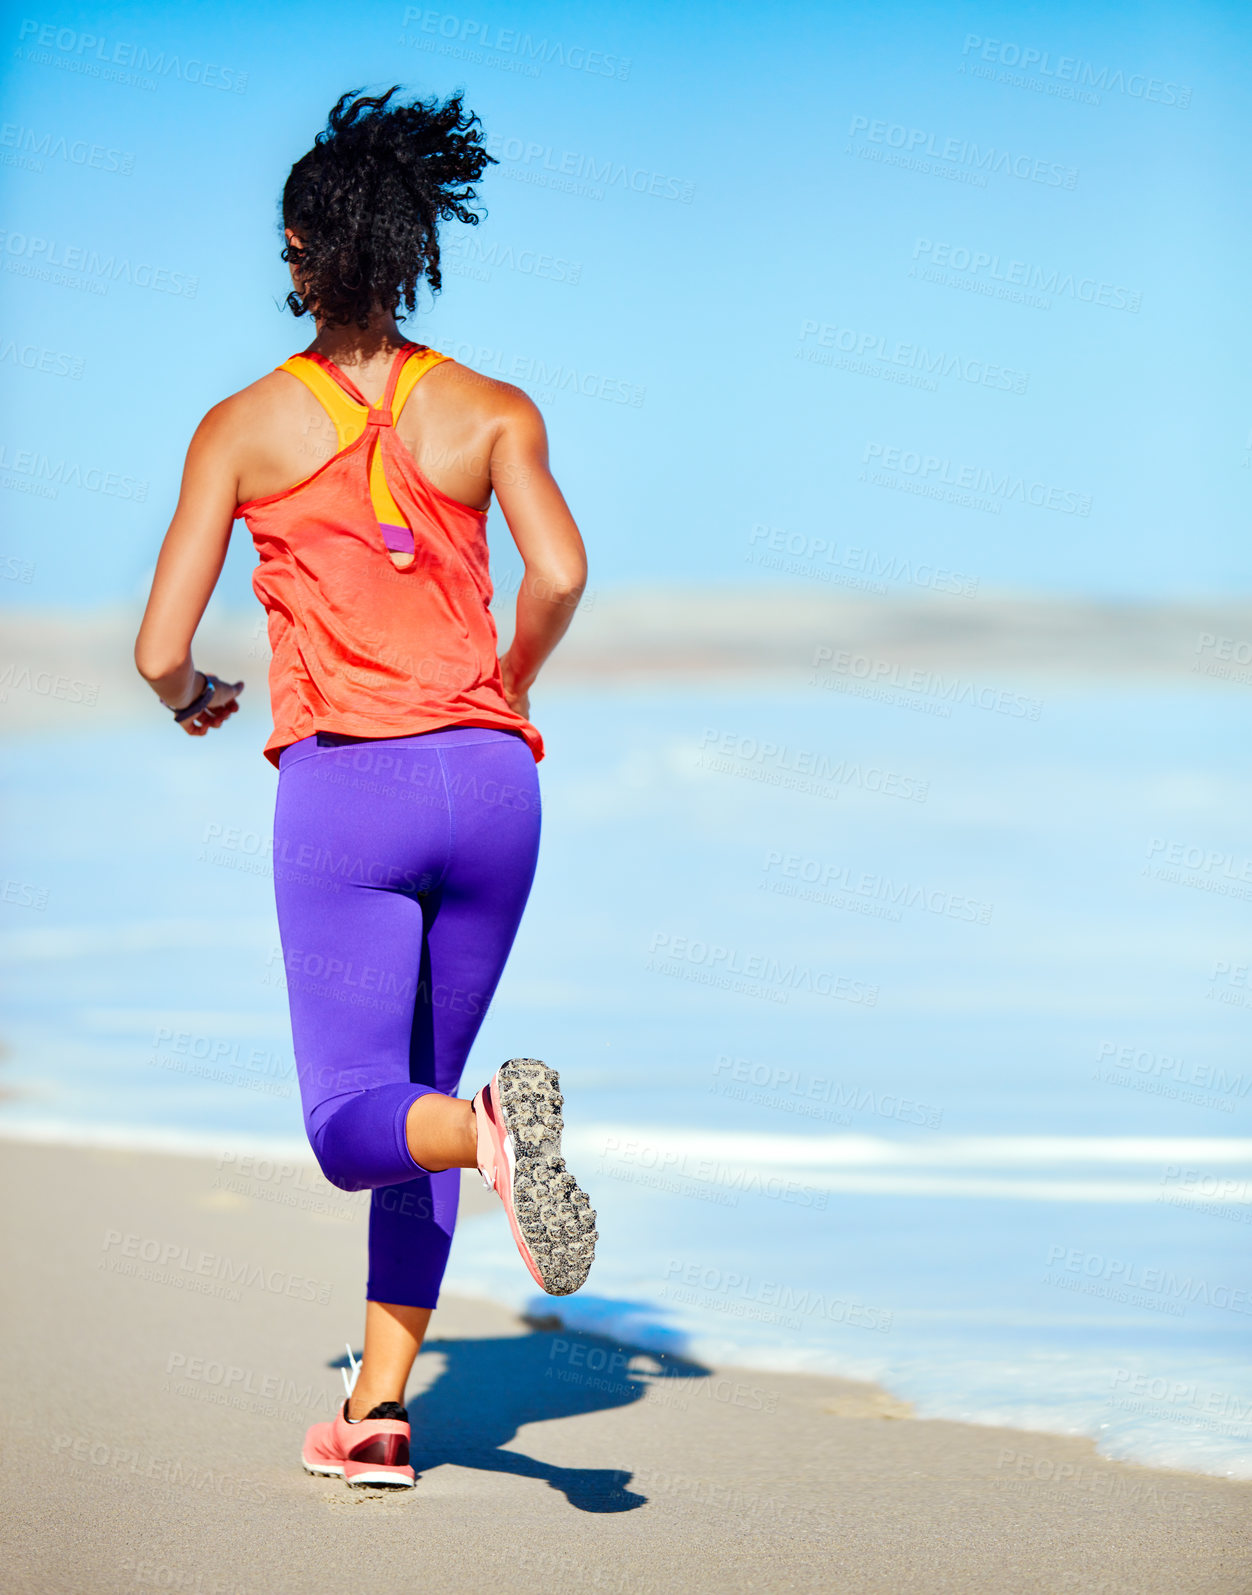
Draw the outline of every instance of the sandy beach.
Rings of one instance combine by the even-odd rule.
[[[491,1302],[445,1297],[409,1390],[419,1485],[399,1498],[305,1476],[297,1458],[304,1427],[333,1410],[345,1337],[359,1347],[365,1207],[304,1166],[8,1142],[3,1146],[7,1275],[5,1342],[7,1588],[16,1592],[170,1590],[257,1595],[351,1590],[530,1590],[960,1592],[964,1595],[1183,1595],[1232,1595],[1252,1588],[1251,1484],[1109,1463],[1083,1440],[917,1419],[871,1384],[696,1364],[565,1331],[558,1315],[526,1323]],[[486,1194],[467,1181],[463,1212],[481,1211]]]

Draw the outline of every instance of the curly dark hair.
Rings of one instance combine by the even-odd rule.
[[[285,247],[281,257],[295,265],[300,287],[289,294],[286,303],[297,317],[310,312],[327,325],[367,328],[372,312],[416,309],[416,291],[424,277],[434,294],[442,289],[437,224],[450,218],[477,225],[475,185],[495,158],[482,147],[483,133],[478,117],[465,111],[460,93],[446,99],[388,104],[401,89],[399,85],[373,98],[353,89],[339,99],[312,148],[292,168],[282,192],[282,221],[300,240],[301,248]]]

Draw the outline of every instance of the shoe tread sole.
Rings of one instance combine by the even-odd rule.
[[[545,1291],[551,1295],[571,1294],[584,1284],[594,1259],[596,1239],[595,1216],[588,1199],[566,1168],[560,1147],[563,1125],[558,1073],[537,1059],[511,1059],[498,1072],[498,1102],[504,1126],[513,1139],[515,1162],[513,1177],[513,1209],[517,1224],[539,1270]]]

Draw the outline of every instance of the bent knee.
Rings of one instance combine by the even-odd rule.
[[[317,1133],[310,1133],[310,1143],[317,1163],[325,1179],[332,1185],[345,1192],[354,1192],[370,1188],[370,1182],[362,1176],[362,1171],[344,1156],[344,1149],[339,1146],[331,1128],[332,1121],[328,1121]]]

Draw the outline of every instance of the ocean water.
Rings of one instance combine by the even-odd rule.
[[[545,737],[543,854],[528,917],[467,1075],[467,1091],[506,1055],[543,1056],[562,1070],[571,1161],[599,1211],[600,1253],[586,1291],[555,1305],[569,1324],[761,1370],[804,1369],[877,1379],[925,1415],[1093,1436],[1106,1456],[1252,1478],[1252,1067],[1250,698],[1223,685],[1088,687],[1040,677],[950,705],[763,683],[536,694]],[[153,724],[8,738],[5,761],[9,834],[24,838],[0,903],[6,995],[0,1130],[170,1144],[296,1148],[301,1134],[266,851],[275,776],[258,752],[266,730],[256,697],[224,733],[193,743]],[[462,1223],[447,1285],[531,1308],[537,1299],[497,1213]]]

